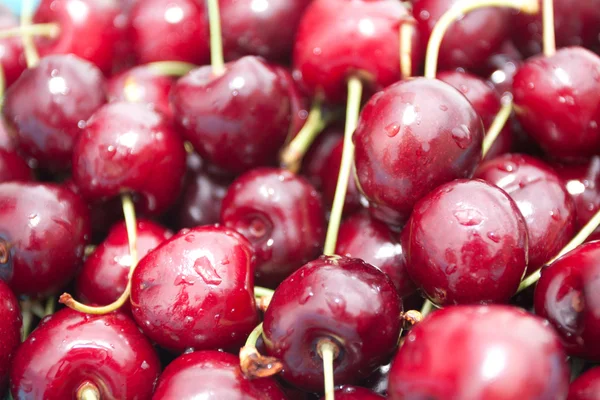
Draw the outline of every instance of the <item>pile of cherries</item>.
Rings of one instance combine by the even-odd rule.
[[[0,399],[29,400],[190,399],[245,400],[323,399],[330,400],[600,400],[600,240],[600,153],[600,0],[104,0],[42,0],[36,11],[24,0],[21,18],[0,6],[1,119],[0,124]]]

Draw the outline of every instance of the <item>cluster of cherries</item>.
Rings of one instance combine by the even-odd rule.
[[[35,12],[26,0],[20,18],[0,7],[1,120],[0,125],[0,398],[19,400],[106,400],[110,399],[327,400],[600,400],[600,359],[600,240],[600,140],[600,0],[43,0]]]

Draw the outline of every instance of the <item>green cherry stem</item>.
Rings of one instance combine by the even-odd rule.
[[[495,141],[499,135],[506,124],[512,112],[513,108],[512,98],[510,95],[502,98],[502,106],[488,130],[483,141],[482,150],[482,160],[486,156]]]
[[[245,344],[240,350],[239,354],[240,362],[240,367],[245,376],[251,379],[269,377],[278,374],[283,368],[283,364],[278,359],[261,355],[256,348],[256,343],[263,333],[263,324],[261,323],[255,327],[248,337]]]
[[[189,63],[180,61],[159,61],[146,64],[148,68],[160,75],[166,76],[179,77],[183,76],[193,69],[198,68],[198,66],[194,64]]]
[[[553,0],[543,0],[542,18],[543,34],[543,54],[547,57],[554,55],[556,51],[555,37],[554,16],[554,9]]]
[[[22,29],[26,30],[22,35],[22,39],[25,57],[28,68],[33,68],[39,63],[39,56],[33,40],[33,35],[26,32],[32,24],[34,9],[34,4],[33,0],[23,0],[22,7],[21,17],[20,21]]]
[[[215,76],[221,76],[225,71],[222,38],[219,5],[218,0],[208,0],[208,7],[210,31],[210,43],[211,61],[212,71]]]

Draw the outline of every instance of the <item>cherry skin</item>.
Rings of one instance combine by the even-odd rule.
[[[216,226],[208,226],[183,230],[165,242],[141,260],[132,277],[131,305],[134,317],[144,333],[162,347],[180,352],[190,347],[199,350],[222,348],[230,349],[243,344],[247,336],[258,322],[253,291],[254,256],[250,243],[240,235],[229,229]]]
[[[526,222],[515,203],[506,193],[495,186],[480,180],[456,180],[434,190],[417,204],[402,234],[402,243],[406,256],[408,273],[417,286],[437,305],[506,302],[515,294],[526,269],[528,242]]]
[[[153,398],[155,400],[179,399],[184,400],[190,400],[202,398],[209,398],[235,400],[285,400],[286,397],[273,378],[268,378],[249,380],[244,376],[239,367],[239,358],[227,353],[215,351],[197,351],[182,355],[167,366],[159,380]]]
[[[580,47],[571,47],[558,50],[552,57],[539,56],[530,59],[522,66],[514,77],[513,88],[515,108],[517,118],[527,133],[551,156],[563,159],[577,159],[594,155],[600,151],[600,77],[600,57]]]
[[[104,87],[105,83],[101,71],[89,62],[72,55],[54,55],[43,58],[35,68],[27,69],[6,93],[3,108],[4,117],[18,143],[19,149],[26,155],[36,160],[43,167],[51,169],[69,169],[74,143],[81,133],[87,119],[106,102]]]
[[[0,394],[4,394],[8,386],[9,371],[15,351],[21,343],[21,317],[18,300],[6,283],[0,280]]]
[[[23,52],[22,39],[18,37],[0,39],[0,65],[2,65],[2,70],[4,74],[5,84],[7,88],[15,81],[27,67]],[[17,17],[11,13],[12,12],[0,5],[0,30],[10,29],[19,26],[19,21]]]
[[[566,254],[544,270],[535,290],[535,296],[534,300],[536,314],[548,319],[560,335],[564,346],[569,354],[595,361],[600,361],[600,309],[596,302],[600,291],[600,263],[596,260],[600,253],[600,242],[592,242],[585,244]]]
[[[288,135],[291,116],[291,108],[288,88],[276,69],[256,57],[248,56],[227,64],[224,75],[214,76],[210,66],[201,67],[192,71],[177,81],[173,88],[171,95],[176,119],[183,129],[183,134],[192,144],[204,159],[229,172],[240,173],[257,166],[275,164],[278,153]]]
[[[492,306],[455,306],[434,312],[410,331],[392,364],[388,389],[390,400],[444,399],[485,400],[540,399],[566,399],[569,382],[569,370],[564,352],[556,335],[543,320],[518,308],[496,305]]]
[[[0,118],[0,148],[9,151],[16,151],[16,144],[14,139],[7,128],[5,122],[3,118]]]
[[[358,74],[373,91],[379,90],[401,79],[399,33],[401,24],[409,23],[410,13],[401,2],[382,0],[360,0],[356,1],[340,0],[314,0],[304,12],[297,32],[293,53],[294,75],[299,77],[306,90],[313,96],[323,96],[329,102],[340,103],[346,100],[346,81],[351,75]],[[411,59],[412,71],[416,72],[421,63],[417,32],[412,35]]]
[[[257,285],[275,287],[293,272],[321,253],[325,235],[325,215],[319,194],[307,180],[285,169],[269,168],[257,168],[236,179],[230,187],[223,201],[221,212],[221,223],[228,228],[234,229],[243,235],[252,243],[257,259],[255,274]]]
[[[435,79],[417,78],[397,83],[374,95],[363,109],[353,139],[355,146],[355,163],[358,181],[362,192],[378,210],[376,216],[386,222],[399,225],[407,219],[417,201],[438,186],[454,179],[470,177],[481,159],[481,147],[484,134],[482,121],[466,98],[450,85]]]
[[[287,89],[290,102],[290,110],[291,116],[288,133],[288,140],[290,140],[298,134],[304,125],[308,116],[311,104],[311,102],[299,84],[294,78],[290,70],[280,66],[275,66],[275,69],[281,81]]]
[[[16,152],[7,150],[0,147],[0,183],[12,181],[29,181],[33,180],[33,172],[24,159],[19,156]]]
[[[336,247],[336,254],[350,257],[359,258],[376,267],[388,275],[394,284],[400,296],[405,297],[415,292],[415,287],[410,278],[406,269],[406,261],[401,245],[391,230],[383,223],[373,218],[366,212],[360,212],[349,217],[341,224]]]
[[[317,138],[313,143],[307,152],[303,160],[301,168],[301,172],[319,191],[323,191],[323,182],[322,177],[328,173],[324,170],[325,166],[333,149],[342,141],[343,135],[343,128],[339,124],[335,124],[326,128]]]
[[[124,190],[130,190],[138,194],[136,201],[141,211],[150,214],[159,214],[167,209],[178,197],[183,181],[186,163],[183,141],[169,120],[161,114],[142,104],[119,102],[108,104],[99,109],[89,120],[74,149],[73,156],[73,179],[83,196],[90,201],[104,200],[117,196]]]
[[[569,395],[567,400],[598,400],[598,395],[600,392],[600,367],[596,367],[587,371],[572,382],[569,389]]]
[[[335,256],[329,257],[323,256],[305,265],[281,283],[275,292],[265,313],[263,325],[265,346],[268,354],[280,359],[284,365],[282,376],[288,382],[305,390],[321,391],[323,386],[323,362],[317,351],[318,342],[331,339],[340,350],[334,360],[334,380],[337,385],[351,383],[370,374],[390,356],[396,347],[401,329],[400,322],[402,303],[392,282],[384,273],[359,259]]]
[[[514,76],[523,63],[523,57],[515,47],[511,41],[506,41],[496,53],[488,58],[484,67],[477,70],[479,76],[487,77],[488,82],[494,87],[499,94],[503,94],[512,93],[512,88]]]
[[[76,280],[76,291],[78,298],[86,304],[93,304],[101,306],[110,304],[119,298],[124,291],[127,284],[131,261],[129,250],[129,244],[125,222],[123,221],[112,227],[106,238],[86,260]],[[137,254],[140,259],[173,235],[165,228],[150,221],[137,219]]]
[[[149,341],[130,318],[121,313],[93,316],[65,308],[46,318],[19,348],[16,353],[10,375],[12,396],[16,400],[35,398],[52,400],[75,398],[74,394],[86,383],[91,383],[99,390],[101,398],[137,399],[150,398],[160,371],[160,362],[154,349]]]
[[[81,264],[85,246],[88,242],[90,233],[89,210],[83,199],[68,189],[52,184],[11,182],[0,184],[0,279],[4,279],[17,295],[40,295],[51,294],[60,289],[72,279]]]
[[[576,212],[575,203],[564,187],[563,182],[550,166],[533,157],[516,154],[506,154],[481,164],[475,173],[474,178],[482,179],[503,189],[516,203],[527,224],[529,241],[528,264],[527,273],[534,272],[559,253],[562,248],[569,242],[576,232]]]
[[[386,398],[369,390],[365,388],[353,386],[343,386],[343,387],[336,389],[334,395],[336,400],[381,400]],[[322,400],[326,399],[323,396]]]

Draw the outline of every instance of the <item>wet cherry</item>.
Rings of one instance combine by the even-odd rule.
[[[24,159],[19,156],[16,152],[7,150],[0,147],[0,183],[12,181],[29,181],[33,180],[33,172]]]
[[[354,386],[343,386],[335,391],[335,399],[340,400],[381,400],[386,398],[369,390],[365,388]],[[323,400],[326,398],[321,398]]]
[[[8,377],[10,368],[14,354],[21,342],[21,316],[18,301],[16,297],[7,285],[0,279],[0,394],[4,393],[8,386]]]
[[[572,382],[569,389],[569,395],[567,400],[598,400],[598,395],[600,392],[600,367],[595,367],[585,372]]]
[[[301,172],[318,190],[322,191],[323,187],[323,183],[322,176],[326,175],[325,166],[334,147],[338,145],[343,138],[343,127],[338,126],[338,124],[334,124],[323,131],[313,143],[304,157],[301,168]]]

